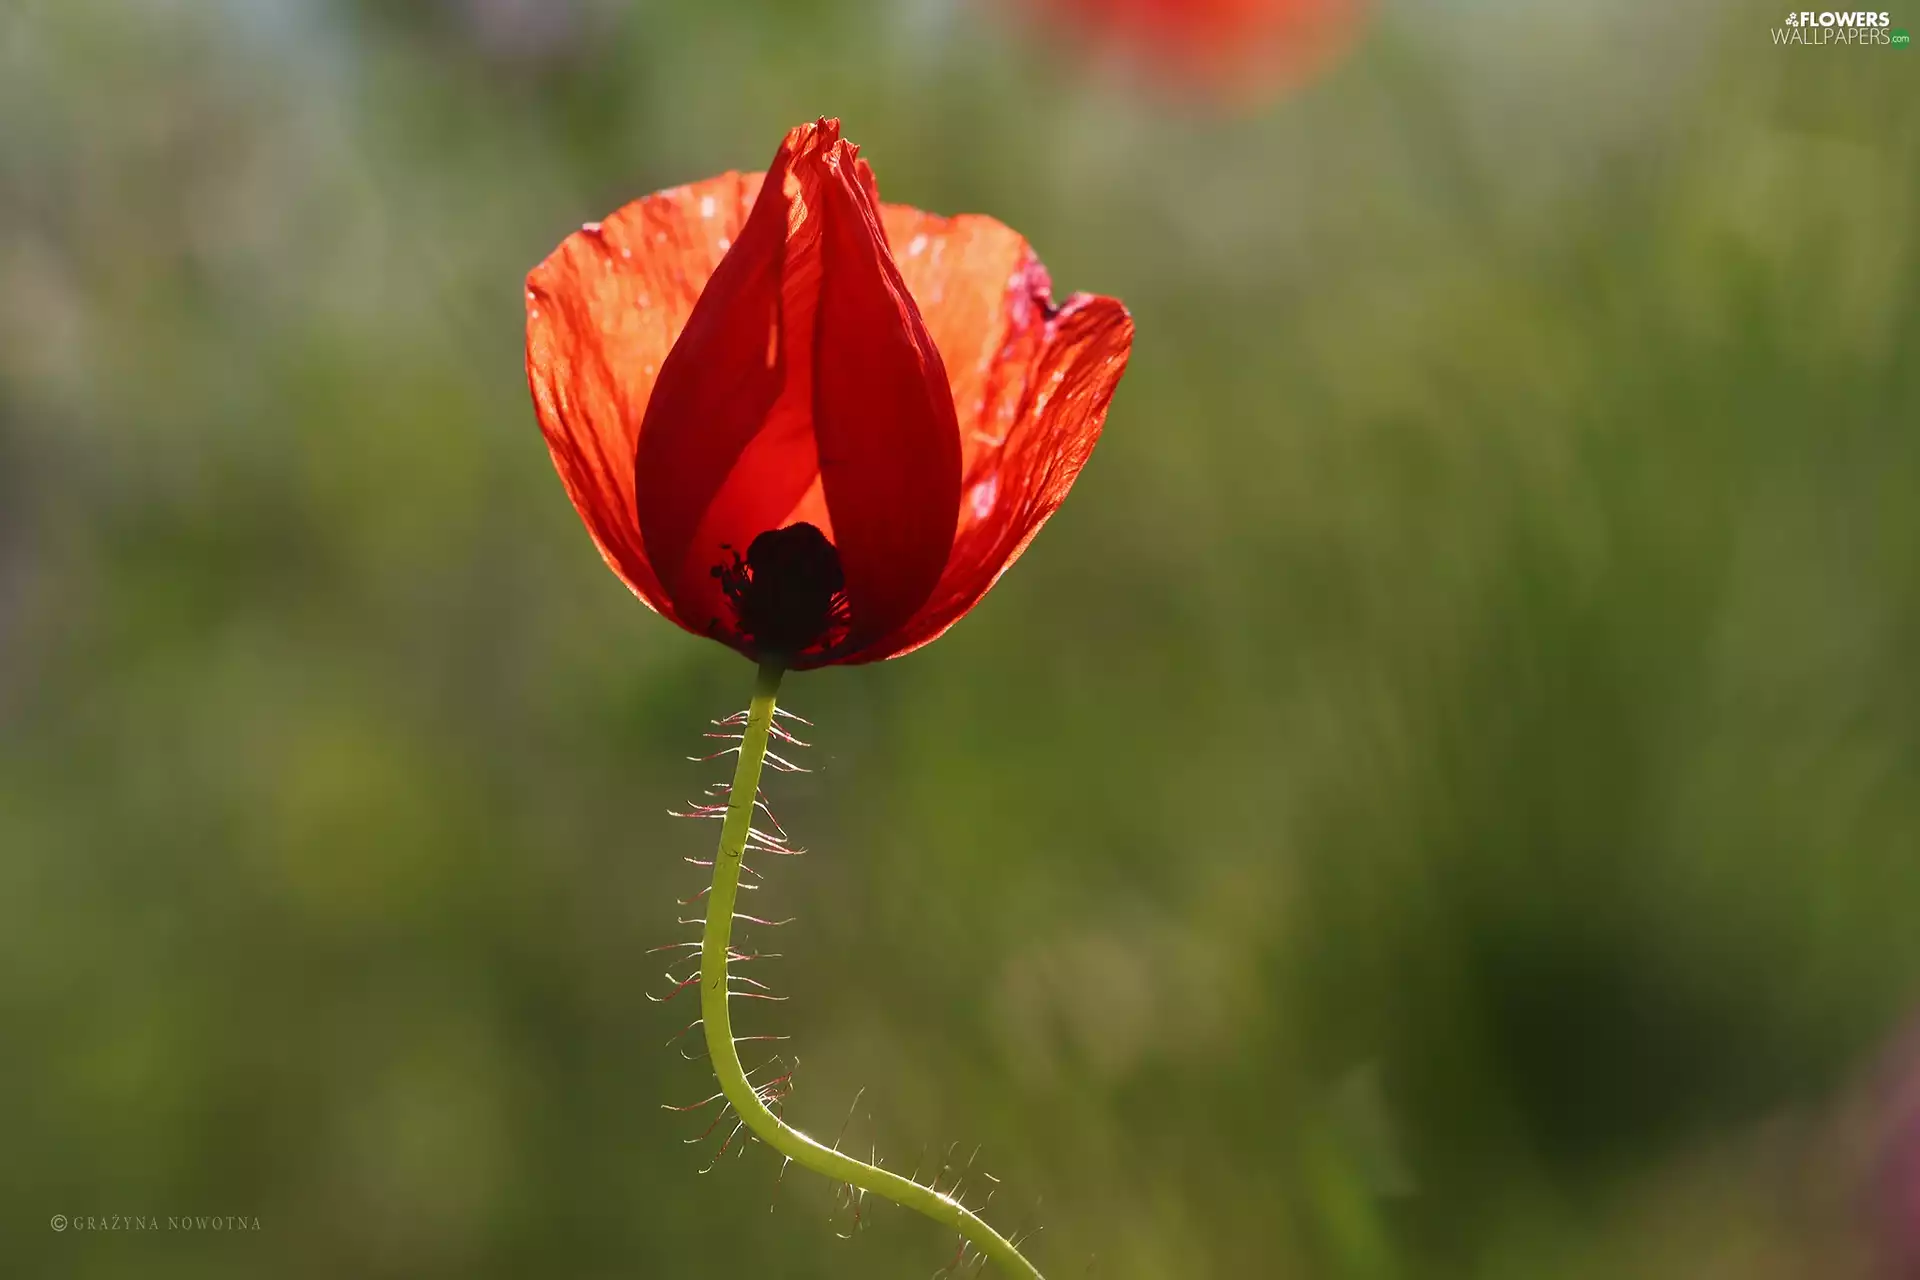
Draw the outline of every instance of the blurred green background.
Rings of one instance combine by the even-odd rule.
[[[663,1046],[695,1011],[646,1003],[714,829],[664,816],[719,773],[689,762],[707,720],[745,704],[749,665],[652,617],[602,566],[552,473],[523,385],[521,276],[572,228],[654,188],[764,162],[788,125],[838,113],[894,201],[992,213],[1029,234],[1060,286],[1124,297],[1139,335],[1103,444],[1062,513],[982,606],[936,646],[897,663],[792,678],[786,702],[815,721],[812,776],[776,779],[773,800],[809,857],[768,867],[787,1004],[747,1014],[802,1060],[790,1118],[846,1136],[902,1167],[956,1148],[1001,1180],[992,1213],[1055,1277],[1844,1277],[1876,1274],[1869,1196],[1875,1063],[1920,998],[1920,390],[1920,53],[1774,47],[1766,5],[1382,3],[1352,56],[1291,98],[1230,112],[1112,72],[992,0],[619,1],[9,0],[0,37],[0,1272],[25,1277],[927,1276],[952,1253],[938,1230],[880,1207],[851,1242],[829,1187],[754,1148],[701,1177],[700,1123],[659,1109],[708,1094],[704,1067]],[[52,1214],[257,1217],[258,1232],[52,1232]]]

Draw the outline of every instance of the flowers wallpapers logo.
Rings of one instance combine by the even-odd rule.
[[[1787,14],[1783,25],[1773,29],[1773,44],[1830,47],[1906,47],[1906,32],[1891,29],[1891,15],[1886,11],[1794,11]]]

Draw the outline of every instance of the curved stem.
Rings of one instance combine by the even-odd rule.
[[[743,1072],[731,1028],[727,969],[741,861],[747,840],[783,668],[774,662],[761,665],[743,735],[717,854],[702,944],[701,1011],[711,1062],[722,1089],[738,1116],[759,1139],[789,1159],[837,1182],[841,1181],[914,1210],[953,1229],[1014,1280],[1043,1280],[1038,1270],[1008,1241],[952,1196],[829,1148],[784,1123],[768,1109]]]

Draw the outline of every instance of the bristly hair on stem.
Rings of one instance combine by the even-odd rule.
[[[681,921],[702,926],[700,942],[671,943],[655,951],[699,953],[699,968],[685,973],[667,972],[668,991],[656,1000],[670,1000],[697,983],[700,989],[700,1015],[669,1042],[679,1046],[699,1026],[720,1092],[695,1103],[669,1110],[696,1112],[723,1101],[707,1130],[691,1141],[702,1141],[735,1119],[705,1172],[736,1145],[743,1132],[776,1150],[787,1164],[799,1164],[835,1181],[840,1202],[853,1215],[849,1234],[860,1226],[866,1196],[877,1196],[913,1210],[955,1231],[958,1246],[940,1275],[972,1275],[990,1261],[1010,1280],[1042,1280],[1038,1269],[966,1203],[968,1176],[979,1150],[956,1170],[952,1149],[929,1185],[887,1170],[875,1159],[864,1161],[840,1150],[840,1138],[828,1147],[787,1124],[781,1114],[792,1089],[797,1059],[776,1057],[749,1072],[740,1061],[739,1044],[786,1037],[734,1035],[731,1002],[737,999],[780,1000],[764,984],[732,972],[729,966],[776,957],[775,953],[743,952],[732,943],[735,920],[771,928],[791,921],[766,919],[737,911],[740,892],[755,890],[759,876],[743,862],[747,854],[799,855],[758,787],[763,767],[782,772],[805,772],[797,763],[768,751],[770,740],[798,749],[807,745],[781,722],[808,723],[775,705],[784,667],[776,660],[761,663],[749,709],[715,722],[708,737],[732,744],[698,760],[737,756],[731,785],[709,787],[707,797],[676,816],[721,821],[719,846],[712,860],[687,859],[713,871],[710,887],[682,903],[705,902],[706,917]],[[943,1174],[956,1174],[948,1190],[938,1187]]]

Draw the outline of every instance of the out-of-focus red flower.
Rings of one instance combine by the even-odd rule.
[[[1069,35],[1099,51],[1115,53],[1168,81],[1199,87],[1220,96],[1242,99],[1296,84],[1318,72],[1352,43],[1365,18],[1367,0],[1022,0]]]
[[[1875,1182],[1876,1211],[1885,1245],[1888,1280],[1920,1280],[1920,1023],[1915,1023],[1887,1057],[1879,1119],[1880,1143]]]
[[[570,236],[527,277],[527,367],[538,419],[566,489],[610,567],[649,605],[687,630],[799,668],[889,659],[934,639],[973,607],[1059,505],[1090,454],[1131,348],[1132,320],[1118,301],[1079,293],[1055,305],[1046,272],[1022,236],[984,215],[945,217],[880,202],[872,171],[830,119],[789,132],[765,175],[732,173],[645,197]]]

